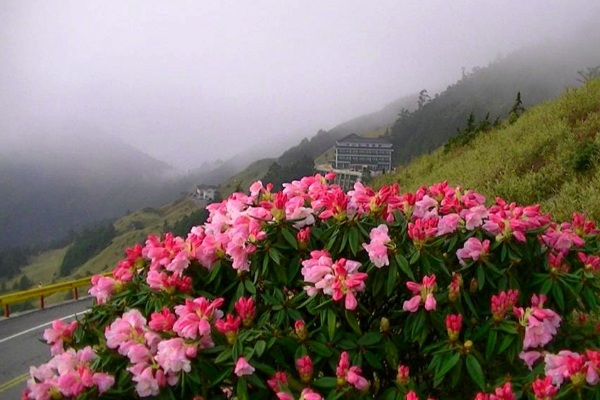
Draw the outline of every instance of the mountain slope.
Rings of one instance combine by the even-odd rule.
[[[79,228],[91,222],[123,215],[126,211],[146,206],[157,206],[177,197],[181,189],[177,180],[172,179],[173,171],[169,166],[109,136],[92,136],[62,134],[24,138],[26,145],[3,149],[0,159],[0,249],[10,245],[27,245],[46,242],[65,236],[70,230]]]
[[[568,42],[522,49],[492,63],[484,68],[476,68],[457,82],[425,104],[417,111],[403,114],[396,122],[387,137],[395,146],[394,156],[397,164],[405,164],[414,157],[437,148],[457,133],[457,129],[464,126],[469,115],[473,113],[477,120],[483,119],[488,112],[492,121],[497,118],[505,119],[519,92],[526,108],[555,97],[567,87],[579,86],[577,71],[600,64],[600,59],[595,51],[597,40],[588,37],[575,43]]]
[[[375,181],[375,186],[398,181],[404,190],[414,190],[420,186],[446,180],[452,185],[459,185],[482,193],[492,202],[495,195],[522,204],[540,203],[544,211],[550,212],[559,219],[568,219],[573,211],[584,212],[594,219],[600,220],[600,122],[600,79],[594,79],[581,88],[568,90],[556,100],[532,108],[513,124],[481,134],[470,143],[447,152],[440,148],[431,154],[418,157],[405,167]]]

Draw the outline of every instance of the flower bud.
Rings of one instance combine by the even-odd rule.
[[[459,334],[461,330],[462,324],[462,314],[449,314],[446,318],[446,326],[448,335],[451,342],[454,342],[458,340]]]
[[[410,380],[409,371],[409,367],[405,365],[400,364],[398,367],[397,375],[396,380],[399,384],[405,386],[409,384]]]
[[[380,321],[380,331],[384,333],[390,332],[389,331],[390,327],[390,323],[388,319],[386,317],[382,317]]]
[[[471,350],[473,346],[473,342],[470,340],[468,340],[464,342],[464,348],[467,353]]]
[[[313,369],[313,364],[310,356],[306,355],[296,360],[296,368],[300,376],[300,380],[304,383],[310,383],[312,379]]]
[[[307,328],[306,330],[305,322],[302,320],[296,320],[294,326],[295,332],[300,341],[303,341],[307,339],[308,335]]]
[[[473,294],[477,292],[478,288],[478,282],[476,278],[472,278],[470,282],[469,290],[471,294]]]

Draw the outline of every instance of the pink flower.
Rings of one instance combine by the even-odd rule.
[[[140,363],[128,368],[128,371],[133,375],[131,380],[137,384],[135,386],[137,394],[141,397],[147,397],[159,395],[160,388],[167,384],[162,371],[158,369],[155,374],[152,365]]]
[[[252,375],[256,369],[250,365],[244,357],[240,357],[237,361],[235,366],[234,373],[239,377],[247,375]]]
[[[368,382],[365,378],[361,376],[362,370],[357,366],[350,366],[349,354],[345,351],[341,353],[341,354],[336,371],[337,381],[339,386],[343,386],[347,383],[355,387],[356,389],[361,390],[368,388]]]
[[[534,393],[537,400],[549,400],[555,397],[559,390],[559,387],[553,385],[551,376],[547,376],[543,379],[539,378],[535,380],[532,384],[532,389]]]
[[[219,332],[225,335],[229,344],[234,345],[240,325],[242,321],[240,317],[235,317],[229,313],[225,319],[220,319],[215,322],[215,326]]]
[[[498,295],[492,295],[491,300],[491,309],[494,321],[499,322],[503,320],[507,311],[511,310],[515,307],[518,297],[518,291],[514,289],[509,290],[500,292]]]
[[[176,316],[172,313],[170,311],[167,307],[163,307],[160,313],[156,312],[152,313],[150,318],[149,327],[153,330],[160,332],[170,331],[172,328],[176,320]]]
[[[284,371],[277,371],[274,376],[267,380],[268,385],[273,391],[278,392],[280,391],[282,386],[287,385],[287,377]]]
[[[557,329],[561,322],[561,318],[557,313],[550,309],[541,308],[545,300],[545,295],[539,297],[533,294],[532,301],[532,307],[528,308],[524,311],[520,308],[515,308],[514,311],[520,319],[520,323],[526,327],[523,345],[523,349],[533,348],[545,345],[551,341],[553,337],[557,333]]]
[[[322,400],[322,396],[309,388],[304,388],[301,393],[300,398],[299,400]]]
[[[526,364],[531,371],[534,363],[542,357],[542,353],[541,353],[537,351],[523,351],[519,354],[519,358],[521,358]]]
[[[403,303],[403,310],[408,311],[412,313],[418,310],[419,305],[423,303],[426,310],[430,311],[436,309],[437,303],[433,294],[436,289],[436,275],[431,275],[423,277],[422,284],[410,281],[406,282],[406,286],[413,293],[413,297],[409,300]]]
[[[578,354],[568,350],[563,350],[555,355],[550,353],[546,354],[544,359],[545,365],[544,373],[551,378],[553,383],[554,384],[560,387],[565,380],[572,378],[572,376],[578,373],[582,374],[582,370],[585,362],[584,358]]]
[[[489,214],[487,208],[483,205],[478,205],[471,208],[461,211],[460,215],[465,221],[465,226],[467,230],[473,230],[478,227],[482,226],[484,219],[488,218]]]
[[[459,334],[461,330],[462,326],[462,314],[449,314],[446,318],[445,322],[448,335],[451,342],[458,340]]]
[[[382,224],[371,230],[370,235],[371,242],[369,244],[363,243],[362,246],[368,252],[370,260],[376,267],[380,268],[385,265],[389,265],[388,252],[388,244],[392,241],[388,234],[388,228],[386,224]]]
[[[440,236],[446,234],[455,232],[461,219],[459,214],[453,213],[454,214],[449,214],[442,217],[439,221],[437,226],[438,230],[435,236]]]
[[[471,237],[465,242],[464,247],[458,250],[456,254],[458,258],[461,265],[465,266],[466,264],[465,259],[472,259],[474,262],[484,257],[489,253],[490,241],[488,240],[481,241],[475,237]]]
[[[202,296],[193,300],[186,299],[185,305],[180,305],[175,307],[175,312],[179,317],[173,326],[173,330],[182,337],[192,339],[196,339],[200,336],[206,340],[208,346],[212,347],[212,340],[210,339],[211,323],[214,319],[218,319],[222,317],[222,312],[218,309],[224,302],[223,298],[216,299],[211,302]]]
[[[187,356],[190,351],[186,345],[182,338],[172,338],[174,339],[164,340],[159,343],[157,353],[155,357],[156,361],[163,370],[167,373],[177,373],[181,371],[187,372],[191,372],[191,363]],[[196,353],[192,349],[192,354]]]
[[[100,275],[94,275],[91,279],[92,286],[89,290],[88,293],[96,298],[97,303],[102,304],[106,303],[110,298],[113,293],[116,289],[118,284],[116,280],[111,277],[108,277]]]
[[[248,298],[241,297],[235,302],[234,307],[239,316],[242,318],[242,322],[245,328],[251,326],[256,314],[256,308],[254,299],[250,297]]]
[[[307,355],[297,359],[295,363],[297,371],[298,371],[300,378],[303,383],[309,383],[312,379],[313,369],[313,365],[311,357]]]
[[[497,387],[494,392],[494,393],[490,395],[489,399],[492,400],[516,400],[516,396],[512,390],[512,386],[510,382],[506,382],[502,387]]]
[[[62,353],[64,350],[64,342],[70,343],[72,339],[73,334],[78,325],[77,321],[73,321],[67,324],[67,323],[61,320],[54,320],[52,323],[52,327],[45,330],[43,336],[47,343],[51,345],[51,355],[56,355]]]
[[[398,367],[396,381],[400,384],[406,386],[410,381],[409,367],[405,365],[400,364]]]
[[[114,349],[118,348],[119,355],[127,355],[130,347],[138,343],[145,342],[144,334],[146,333],[147,329],[146,320],[137,309],[133,309],[126,312],[121,317],[116,319],[110,326],[106,327],[105,332],[106,343],[108,348]]]
[[[415,392],[411,390],[405,396],[405,400],[419,400],[418,396],[417,396],[416,392]]]

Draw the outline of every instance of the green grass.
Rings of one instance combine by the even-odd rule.
[[[109,246],[83,265],[73,271],[71,275],[58,279],[58,271],[69,246],[60,249],[47,251],[32,258],[28,264],[22,268],[21,273],[9,280],[6,285],[8,291],[12,291],[13,284],[19,281],[24,274],[36,285],[40,282],[44,285],[75,279],[110,270],[124,257],[126,248],[131,247],[137,243],[143,243],[149,234],[161,234],[165,223],[172,224],[183,217],[198,209],[199,205],[192,199],[187,196],[159,208],[147,208],[136,211],[118,220],[114,224],[117,234]],[[48,303],[64,300],[68,293],[59,293],[48,299]],[[142,229],[134,229],[134,222],[144,225]]]
[[[569,219],[572,212],[583,212],[596,220],[600,220],[600,163],[597,155],[581,154],[582,149],[600,146],[600,78],[577,89],[570,89],[557,99],[528,110],[517,122],[486,133],[482,133],[466,146],[453,149],[446,153],[441,149],[413,160],[410,164],[374,181],[375,187],[398,181],[403,190],[414,190],[418,187],[444,181],[480,192],[492,200],[497,196],[522,204],[541,204],[543,210],[562,220]],[[590,167],[583,171],[574,168],[574,161],[580,157],[590,157]]]
[[[261,179],[264,177],[272,163],[276,161],[274,158],[267,158],[256,161],[247,167],[246,169],[232,177],[219,186],[219,191],[223,199],[226,198],[237,190],[238,185],[242,192],[247,192],[251,184],[256,181]]]

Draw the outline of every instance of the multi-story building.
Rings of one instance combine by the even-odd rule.
[[[386,172],[391,170],[392,166],[392,159],[393,145],[389,142],[380,138],[367,138],[361,137],[355,134],[351,134],[336,142],[335,149],[335,164],[334,168],[357,171]]]

